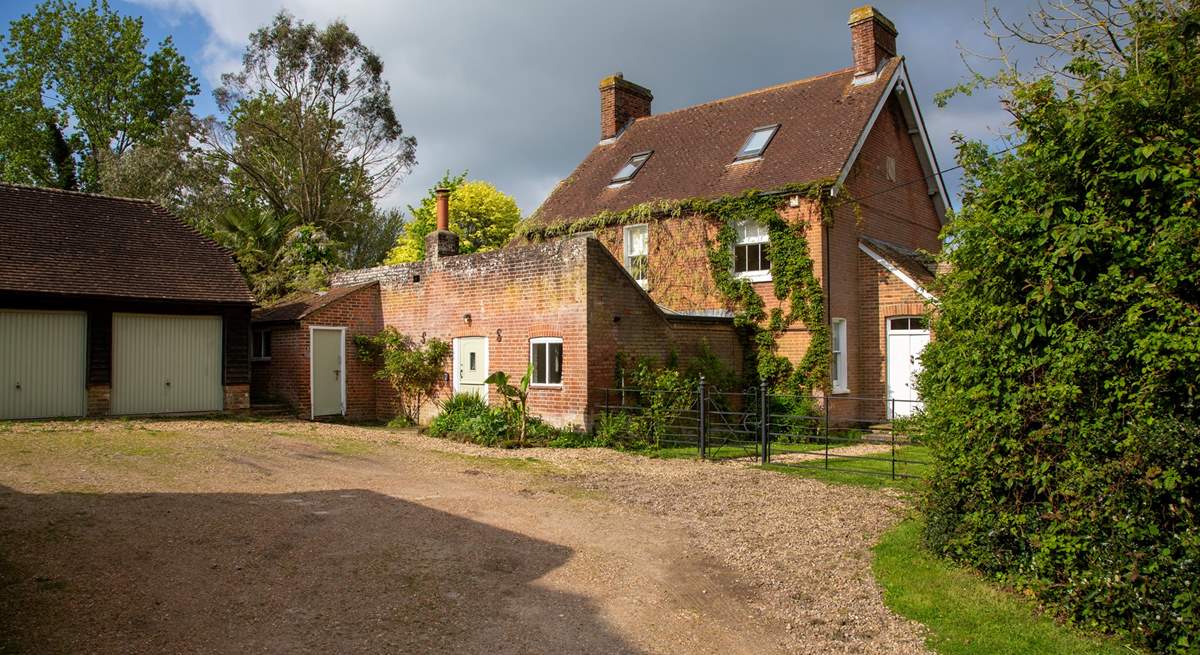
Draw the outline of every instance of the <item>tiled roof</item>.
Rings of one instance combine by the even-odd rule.
[[[228,252],[159,206],[146,201],[23,186],[0,184],[0,291],[182,301],[251,303],[254,299]]]
[[[251,322],[260,323],[272,323],[296,321],[353,293],[363,288],[378,284],[377,280],[348,286],[334,287],[326,291],[320,292],[304,293],[283,299],[271,305],[253,310]]]
[[[614,141],[597,145],[569,177],[562,181],[529,221],[541,227],[588,217],[605,210],[619,211],[647,201],[715,197],[751,189],[770,190],[793,184],[834,178],[840,173],[888,83],[901,65],[902,58],[894,58],[880,71],[875,82],[854,86],[852,68],[764,89],[705,104],[637,119]],[[733,163],[734,158],[753,129],[778,123],[780,127],[761,159]],[[611,179],[633,154],[654,151],[630,183],[610,189]]]
[[[927,289],[934,280],[936,273],[936,263],[930,255],[882,240],[867,237],[863,237],[859,240],[877,254],[887,260],[914,280]]]

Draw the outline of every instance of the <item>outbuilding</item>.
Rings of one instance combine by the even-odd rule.
[[[0,185],[0,419],[81,416],[219,412],[249,408],[249,327],[253,297],[228,252],[161,207],[147,201],[14,185]]]

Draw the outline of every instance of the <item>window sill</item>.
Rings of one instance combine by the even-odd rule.
[[[772,281],[772,276],[770,272],[765,271],[763,272],[748,272],[736,273],[733,275],[737,278],[746,280],[753,283],[760,282],[768,282]]]
[[[540,384],[536,383],[532,383],[528,386],[532,389],[562,390],[563,386],[561,383],[557,384],[553,384],[543,383]]]
[[[252,357],[250,362],[267,362],[271,361],[271,357]]]
[[[831,393],[833,395],[846,395],[852,392],[847,388],[834,388]]]

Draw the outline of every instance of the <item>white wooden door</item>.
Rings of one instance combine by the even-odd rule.
[[[86,409],[86,314],[79,312],[2,310],[0,314],[0,419],[11,419],[82,416]]]
[[[345,413],[345,395],[344,354],[345,328],[332,328],[312,327],[310,336],[311,346],[311,385],[312,417],[323,416],[340,415]]]
[[[921,407],[916,387],[916,376],[921,370],[920,355],[930,338],[925,319],[921,317],[896,317],[888,319],[886,360],[887,366],[888,418],[893,418],[910,416]]]
[[[456,393],[474,393],[486,401],[488,389],[485,381],[488,376],[488,339],[484,337],[462,337],[454,339],[454,388]]]
[[[116,414],[141,414],[219,412],[223,409],[222,358],[222,319],[218,316],[168,315],[152,314],[118,314],[113,314],[111,413]]]

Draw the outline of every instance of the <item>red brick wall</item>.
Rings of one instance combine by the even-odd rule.
[[[924,315],[929,310],[925,299],[909,286],[866,254],[859,251],[858,266],[860,277],[859,291],[861,300],[858,316],[860,335],[856,342],[856,358],[850,360],[850,365],[858,367],[857,378],[861,381],[855,393],[874,400],[861,402],[860,412],[865,416],[882,419],[886,414],[886,349],[887,319],[892,317]]]
[[[886,104],[864,144],[846,184],[846,192],[861,208],[862,234],[901,245],[916,250],[939,251],[941,225],[928,192],[928,181],[922,181],[926,174],[917,157],[916,144],[908,131],[898,100],[893,97]],[[895,181],[888,178],[887,157],[895,159]]]
[[[254,398],[284,402],[293,408],[299,417],[311,416],[310,331],[311,326],[346,327],[346,417],[355,420],[368,420],[376,417],[376,382],[373,377],[374,367],[360,361],[353,340],[354,335],[373,335],[382,329],[378,286],[370,286],[359,290],[313,313],[296,323],[269,326],[257,325],[254,329],[270,329],[272,359],[254,362],[251,392]]]
[[[536,337],[559,337],[563,339],[563,384],[559,387],[534,389],[530,394],[529,411],[558,425],[584,425],[587,375],[586,286],[585,239],[569,239],[551,243],[345,273],[338,277],[340,285],[379,279],[382,322],[416,339],[439,338],[450,342],[457,337],[488,337],[488,371],[502,370],[519,379],[529,363],[529,339]],[[377,408],[381,417],[395,415],[394,397],[389,387],[377,389]],[[449,397],[452,386],[447,382],[439,391],[439,399]],[[491,388],[488,401],[498,405],[503,399]],[[426,421],[437,408],[428,408],[421,418]],[[446,373],[450,379],[451,363],[448,359]],[[472,317],[469,324],[463,317],[468,314]]]
[[[253,371],[252,387],[257,388],[264,398],[285,403],[297,411],[297,415],[307,418],[309,409],[309,342],[307,332],[297,324],[270,326],[272,357],[268,362],[256,362]],[[264,380],[258,380],[259,366],[268,366],[271,374]]]
[[[718,319],[708,320],[669,317],[658,309],[648,295],[630,277],[602,243],[596,240],[588,240],[588,385],[591,391],[591,406],[603,403],[604,389],[616,386],[615,374],[618,352],[633,359],[647,358],[662,366],[673,353],[682,364],[697,356],[705,344],[740,374],[742,358],[740,341],[732,326],[732,322]]]

